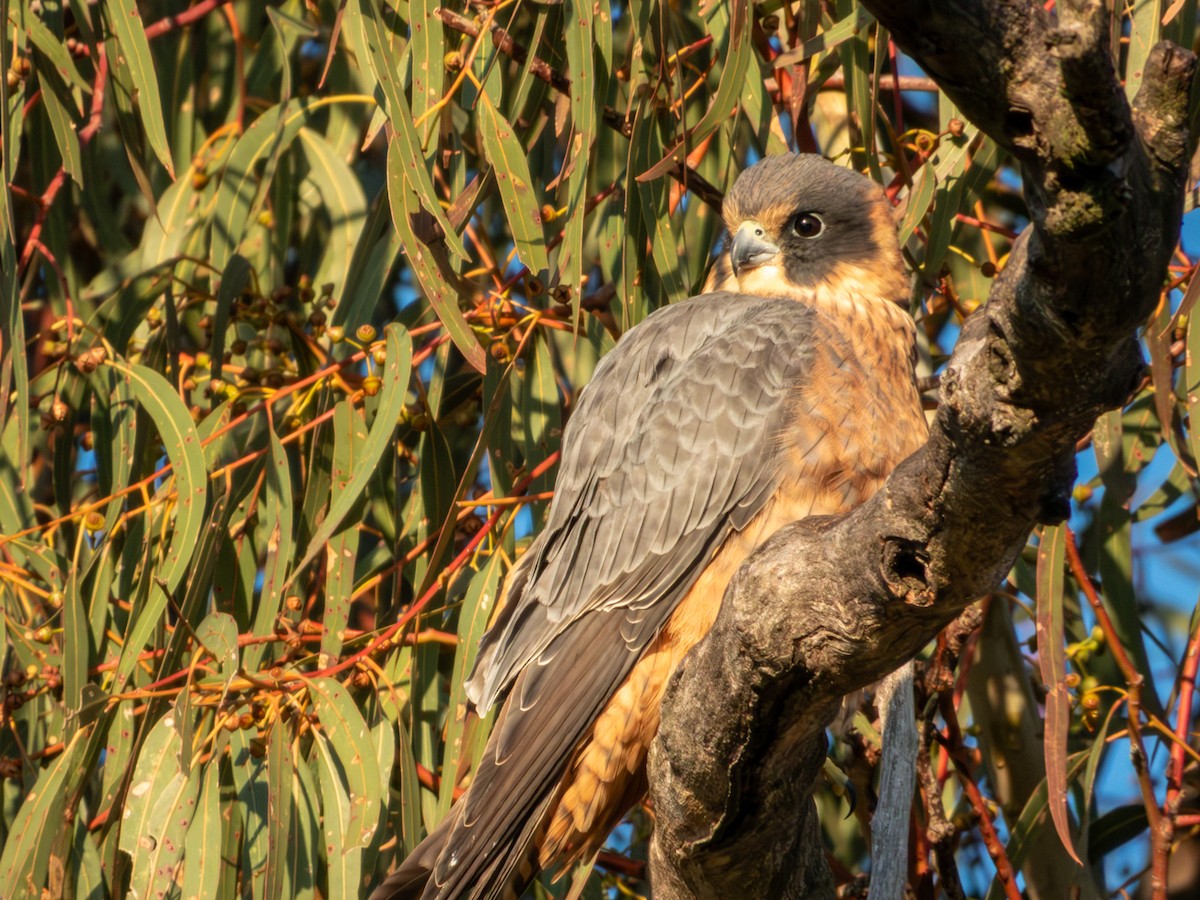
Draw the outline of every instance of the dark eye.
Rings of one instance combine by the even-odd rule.
[[[811,239],[820,235],[824,229],[824,224],[820,218],[814,213],[802,213],[793,218],[792,227],[796,235],[802,238]]]

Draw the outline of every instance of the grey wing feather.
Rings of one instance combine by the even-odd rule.
[[[566,624],[587,612],[615,607],[652,607],[666,615],[699,572],[716,542],[754,517],[777,487],[777,438],[794,385],[802,379],[817,318],[798,303],[717,293],[677,304],[651,316],[602,360],[565,430],[563,458],[546,527],[519,565],[520,590],[509,589],[507,607],[483,641],[467,694],[482,712],[509,688],[519,671],[542,654]],[[639,629],[634,643],[651,639],[656,631]]]

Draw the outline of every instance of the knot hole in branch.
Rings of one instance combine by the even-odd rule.
[[[1028,108],[1014,106],[1007,110],[1004,120],[1004,132],[1011,142],[1016,146],[1032,149],[1036,149],[1036,141],[1033,134],[1034,130],[1034,119],[1033,112]]]
[[[922,544],[906,539],[893,537],[886,540],[883,563],[883,576],[891,592],[913,606],[926,607],[932,605],[936,593],[931,585],[931,574],[928,567],[929,557]]]

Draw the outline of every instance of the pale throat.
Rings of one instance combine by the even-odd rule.
[[[756,296],[788,298],[820,311],[853,333],[861,336],[870,335],[880,346],[909,359],[914,347],[915,326],[911,317],[898,301],[908,293],[908,284],[902,270],[888,266],[875,269],[841,262],[827,277],[811,285],[798,285],[789,280],[781,266],[769,264],[742,271],[737,277],[738,291]]]

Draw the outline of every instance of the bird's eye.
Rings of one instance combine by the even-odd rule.
[[[811,239],[820,235],[824,229],[824,224],[820,217],[813,213],[801,213],[794,218],[792,225],[794,233],[801,238]]]

